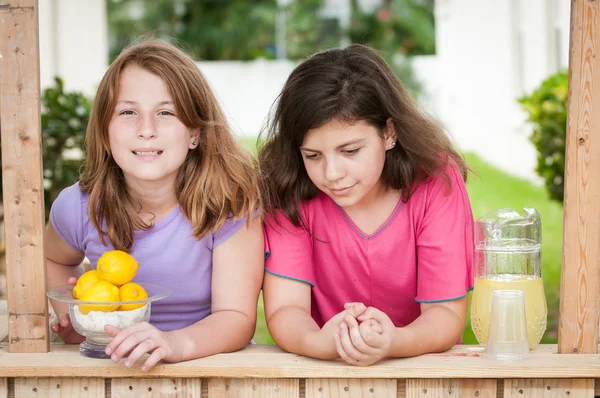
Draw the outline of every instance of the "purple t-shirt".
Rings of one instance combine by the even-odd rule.
[[[133,281],[156,284],[169,288],[172,292],[169,297],[152,303],[150,323],[164,331],[181,329],[203,319],[211,313],[212,249],[228,239],[245,224],[246,218],[227,220],[219,230],[211,232],[199,240],[192,236],[192,227],[190,222],[177,206],[169,215],[156,223],[152,229],[145,231],[135,231],[133,247],[130,252],[141,264]],[[107,239],[107,246],[102,245],[97,232],[89,218],[88,209],[88,195],[83,193],[77,183],[64,189],[53,203],[50,213],[50,220],[54,229],[65,242],[74,249],[84,253],[91,263],[94,270],[99,257],[105,252],[114,248]]]

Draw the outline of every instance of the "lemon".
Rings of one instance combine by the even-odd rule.
[[[123,285],[129,282],[134,278],[139,266],[139,262],[132,256],[124,251],[116,250],[112,250],[104,253],[98,260],[96,268],[98,275],[101,280],[107,281],[117,286]]]
[[[100,280],[100,279],[96,270],[92,270],[86,272],[79,277],[73,290],[73,295],[75,299],[81,299],[82,295],[92,284]]]
[[[131,282],[124,285],[119,288],[120,301],[123,302],[141,300],[148,298],[148,294],[143,287],[136,283]],[[146,305],[144,303],[138,303],[134,304],[121,304],[118,310],[124,311],[128,311],[140,308]]]
[[[104,303],[100,305],[83,304],[79,305],[80,312],[85,315],[92,311],[111,312],[116,310],[120,306],[117,304],[109,304],[111,303],[119,301],[119,288],[107,281],[100,280],[100,281],[94,283],[82,294],[81,301],[96,302]]]

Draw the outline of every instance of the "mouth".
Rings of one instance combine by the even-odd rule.
[[[337,189],[330,188],[330,191],[335,194],[337,195],[344,194],[350,191],[350,189],[354,187],[357,183],[343,188],[335,188]]]
[[[133,154],[137,156],[157,156],[163,153],[163,151],[161,150],[152,150],[148,151],[132,151]]]

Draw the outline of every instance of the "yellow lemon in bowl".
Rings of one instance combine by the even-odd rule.
[[[101,302],[104,304],[83,304],[79,305],[79,311],[85,315],[92,311],[111,312],[117,310],[120,304],[109,304],[111,303],[119,301],[119,288],[107,281],[100,280],[100,281],[93,283],[83,294],[80,300],[82,301],[95,302]]]
[[[100,280],[100,279],[96,270],[91,270],[86,272],[79,277],[73,290],[73,295],[75,299],[81,299],[84,293],[91,285]]]
[[[148,298],[148,294],[143,287],[136,283],[132,282],[125,284],[119,288],[120,301],[123,302],[141,300]],[[135,303],[133,304],[121,304],[119,308],[120,311],[129,311],[143,307],[147,303]]]
[[[123,285],[131,281],[134,277],[139,267],[139,262],[132,256],[124,251],[116,250],[112,250],[104,253],[98,260],[96,268],[100,279],[111,283],[117,286]]]

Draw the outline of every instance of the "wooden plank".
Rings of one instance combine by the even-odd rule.
[[[156,379],[147,379],[113,379],[111,385],[111,398],[166,397],[171,397],[192,398],[201,396],[201,389],[202,379],[178,379],[174,378]]]
[[[594,379],[572,379],[568,380],[544,379],[508,379],[504,381],[504,398],[519,398],[528,397],[551,398],[594,398]]]
[[[105,396],[105,380],[101,378],[15,378],[14,383],[14,398],[47,397],[51,398],[66,397],[94,398]]]
[[[450,379],[410,379],[406,381],[406,398],[457,398],[461,397],[486,398],[496,398],[497,393],[496,388],[497,383],[495,379],[464,380]]]
[[[307,379],[306,382],[305,394],[306,398],[367,398],[397,398],[397,379]]]
[[[261,378],[269,379],[290,378],[322,378],[405,379],[422,378],[429,379],[444,378],[466,379],[509,378],[600,378],[600,354],[556,354],[556,345],[540,345],[527,360],[512,362],[488,360],[480,357],[481,348],[476,346],[458,346],[442,354],[432,354],[411,358],[389,359],[368,367],[353,367],[339,361],[322,361],[283,352],[278,347],[253,345],[234,353],[222,354],[174,364],[160,363],[148,372],[141,371],[141,362],[130,368],[125,368],[121,362],[116,364],[109,360],[98,360],[80,356],[77,345],[53,344],[51,353],[7,354],[5,345],[0,344],[0,377],[82,377],[123,378]]]
[[[39,65],[38,0],[11,0],[3,2],[9,6],[0,8],[0,125],[2,148],[2,168],[4,215],[6,247],[10,352],[47,352],[49,348],[49,338],[46,291],[46,276],[43,239],[44,223],[43,182],[42,176]]]
[[[600,289],[599,271],[600,267],[600,71],[600,60],[596,60],[595,51],[600,30],[598,19],[600,5],[594,1],[571,0],[570,60],[565,173],[563,251],[560,296],[559,353],[597,353]]]
[[[208,379],[208,394],[209,398],[248,398],[252,397],[269,398],[299,398],[299,379],[213,379]]]
[[[455,379],[410,379],[406,381],[406,398],[442,398],[453,397],[459,389],[460,381]]]
[[[0,378],[0,398],[7,398],[9,394],[8,393],[8,382],[7,378]]]

